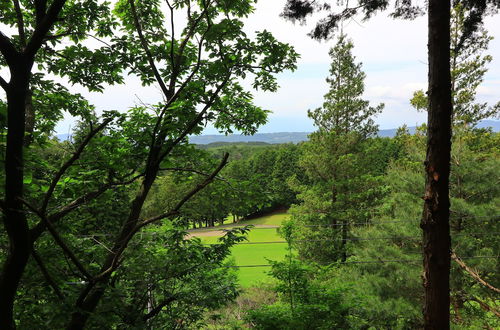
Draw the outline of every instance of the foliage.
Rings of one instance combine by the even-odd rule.
[[[353,43],[348,39],[346,35],[342,34],[339,37],[334,47],[329,52],[332,62],[329,71],[330,75],[326,80],[330,87],[328,92],[324,96],[324,102],[322,107],[308,112],[308,116],[313,120],[320,133],[335,133],[338,135],[346,134],[353,131],[358,133],[363,136],[367,136],[374,135],[378,128],[371,117],[381,112],[384,107],[383,103],[375,107],[369,106],[369,102],[360,98],[364,92],[364,80],[366,75],[362,70],[362,63],[356,63],[352,51],[354,47]]]
[[[451,55],[450,59],[451,71],[453,106],[453,122],[455,126],[465,125],[474,126],[482,119],[497,117],[500,115],[500,103],[489,107],[487,103],[476,103],[476,94],[478,86],[482,83],[484,75],[487,71],[487,66],[492,60],[492,56],[483,54],[487,49],[492,38],[484,28],[480,27],[464,41],[466,13],[463,4],[457,3],[452,10],[451,29]],[[417,90],[414,94],[410,102],[415,109],[419,110],[427,110],[428,105],[427,95],[421,90]]]
[[[350,307],[344,302],[343,295],[346,290],[346,287],[331,287],[326,285],[321,281],[315,280],[313,275],[317,271],[297,260],[291,259],[287,261],[273,263],[271,274],[277,281],[276,291],[281,299],[276,303],[248,311],[247,319],[255,329],[319,329],[348,328],[348,320],[347,315]]]
[[[324,106],[308,113],[319,130],[310,135],[310,142],[303,144],[303,150],[299,163],[304,170],[310,183],[302,182],[296,178],[289,183],[298,191],[301,202],[292,208],[292,218],[299,226],[294,243],[298,248],[300,257],[326,264],[339,260],[346,260],[346,240],[351,224],[363,223],[369,221],[372,207],[376,205],[382,193],[379,182],[387,161],[383,153],[377,154],[377,149],[381,149],[382,145],[374,144],[370,146],[372,140],[366,139],[377,130],[371,117],[382,110],[383,106],[370,107],[369,102],[361,99],[364,88],[365,75],[361,70],[361,64],[356,64],[352,52],[353,44],[341,35],[336,45],[330,52],[332,63],[328,80],[331,89],[325,96]]]
[[[185,301],[170,301],[161,308],[161,299],[170,300],[164,291],[154,291],[150,305],[133,304],[136,290],[133,278],[163,276],[159,269],[140,268],[136,263],[133,271],[120,271],[149,251],[149,240],[133,250],[139,255],[130,254],[136,235],[154,223],[182,220],[181,208],[194,196],[213,181],[226,163],[227,155],[218,162],[197,160],[198,152],[188,144],[187,135],[200,134],[208,122],[226,134],[235,129],[249,135],[266,121],[267,111],[253,104],[251,92],[242,87],[241,80],[249,77],[254,89],[274,91],[278,88],[274,74],[294,68],[298,55],[290,45],[279,42],[268,31],[258,31],[252,38],[243,31],[243,21],[253,10],[253,1],[173,1],[165,6],[157,1],[120,0],[115,3],[88,0],[82,1],[44,0],[33,3],[18,0],[1,7],[2,22],[20,35],[1,35],[1,66],[11,69],[11,82],[0,81],[7,94],[8,123],[7,155],[2,179],[5,189],[1,193],[9,207],[2,207],[8,239],[2,238],[2,248],[6,256],[0,283],[2,295],[9,292],[9,299],[1,300],[2,326],[13,328],[17,319],[25,327],[38,327],[42,315],[59,310],[64,299],[62,314],[54,312],[51,327],[84,328],[86,324],[113,327],[123,321],[115,313],[132,316],[138,313],[148,320],[170,314],[171,321],[185,312],[186,322],[197,319],[200,314],[194,306],[210,308],[234,298],[234,294],[224,297],[206,289],[199,280],[205,276],[211,284],[231,283],[231,276],[212,270],[224,257],[200,273],[188,273],[193,291],[187,291]],[[107,85],[124,82],[124,74],[137,76],[145,86],[154,84],[160,87],[163,98],[162,102],[132,107],[126,114],[98,111],[79,94],[74,94],[64,81],[84,87],[90,91],[105,92]],[[144,210],[143,206],[159,174],[175,168],[182,172],[195,170],[193,177],[176,178],[177,182],[188,180],[162,208]],[[47,139],[65,110],[81,119],[71,141],[59,144]],[[119,288],[127,303],[138,309],[134,313],[112,308],[113,293]],[[201,246],[187,251],[182,262],[199,262]],[[52,291],[41,293],[32,285],[43,280],[50,285]],[[24,315],[26,304],[30,297],[37,297],[31,314]],[[220,194],[223,190],[215,186],[205,194]],[[92,238],[81,244],[78,238],[83,235]],[[49,259],[54,266],[47,270],[45,259]],[[201,197],[191,203],[206,203]],[[82,284],[68,288],[67,282]],[[43,305],[46,309],[43,313],[37,309]],[[64,78],[52,81],[54,75]],[[202,292],[213,296],[205,299]],[[16,297],[15,316],[12,311]]]

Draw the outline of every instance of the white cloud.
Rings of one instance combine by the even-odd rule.
[[[424,16],[413,21],[395,20],[387,17],[387,13],[380,13],[366,22],[352,21],[344,24],[344,30],[353,39],[357,60],[364,63],[363,67],[367,75],[365,97],[374,104],[382,102],[386,103],[386,109],[376,120],[382,128],[396,127],[406,123],[411,126],[425,121],[425,115],[412,110],[408,100],[416,89],[426,89],[427,73],[427,20]],[[260,0],[257,4],[255,13],[246,20],[245,30],[250,34],[258,30],[268,29],[278,40],[292,44],[301,55],[296,72],[280,74],[277,79],[281,87],[276,94],[255,92],[255,104],[274,111],[270,124],[265,127],[266,131],[283,130],[283,125],[273,124],[273,121],[287,122],[286,118],[298,126],[303,121],[305,129],[311,126],[306,114],[306,110],[320,106],[328,87],[325,82],[330,61],[328,51],[335,41],[319,42],[310,39],[306,34],[312,29],[313,23],[305,26],[289,23],[279,16],[286,0]],[[124,110],[138,102],[138,98],[147,103],[157,102],[161,97],[156,87],[142,87],[137,79],[127,77],[127,86],[108,87],[104,94],[91,94],[78,90],[90,97],[92,102],[102,109],[113,109]],[[498,17],[486,18],[486,26],[496,39],[491,42],[488,52],[494,58],[484,82],[478,90],[478,99],[492,102],[500,100],[498,92],[500,85],[500,29],[496,28]],[[58,129],[64,133],[66,129],[69,119]],[[245,82],[245,86],[249,87],[251,83]]]

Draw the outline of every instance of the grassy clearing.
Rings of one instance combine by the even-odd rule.
[[[267,244],[240,244],[232,248],[232,256],[236,266],[259,265],[267,265],[269,260],[282,260],[286,253],[286,243],[269,243]],[[244,267],[238,269],[239,280],[242,287],[250,287],[269,280],[270,279],[268,275],[269,267]],[[248,237],[248,243],[262,242],[283,241],[277,232],[277,228],[272,228],[256,227],[249,232]],[[273,214],[250,220],[240,222],[230,226],[224,226],[225,228],[250,224],[258,226],[261,225],[276,226],[280,225],[282,221],[288,218],[287,212],[275,212]],[[197,231],[202,240],[207,243],[215,243],[222,233],[218,231],[213,232],[213,236],[206,236],[210,233],[203,229],[190,231],[190,235],[197,236]]]

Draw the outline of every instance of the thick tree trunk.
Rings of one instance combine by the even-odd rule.
[[[427,142],[427,154],[425,163],[426,179],[423,216],[420,226],[423,230],[424,274],[424,289],[425,293],[424,314],[424,329],[450,329],[450,289],[449,282],[451,241],[450,237],[449,218],[450,211],[449,186],[451,142],[451,125],[452,111],[450,65],[450,0],[429,0],[428,23],[429,30],[428,39],[429,81],[428,137]]]
[[[8,254],[0,276],[0,329],[14,329],[13,308],[17,289],[30,255],[31,247],[29,236],[29,229],[22,202],[23,197],[23,180],[24,170],[23,147],[25,127],[25,104],[31,67],[21,59],[15,69],[11,68],[12,78],[7,91],[8,111],[8,127],[5,166],[5,207],[3,221],[10,241]]]

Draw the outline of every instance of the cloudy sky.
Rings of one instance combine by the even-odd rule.
[[[366,22],[352,21],[344,23],[344,30],[354,42],[354,53],[358,61],[363,62],[363,70],[367,73],[365,96],[372,104],[385,103],[385,110],[375,119],[381,129],[398,127],[404,124],[411,126],[425,122],[427,116],[412,109],[409,102],[414,90],[426,88],[427,68],[426,40],[427,36],[426,17],[411,21],[393,20],[383,13]],[[330,62],[328,51],[335,41],[319,42],[310,39],[306,34],[312,29],[314,18],[309,25],[303,26],[285,21],[279,15],[286,0],[260,0],[253,15],[246,20],[247,33],[265,29],[272,32],[278,40],[292,44],[301,56],[296,72],[284,72],[278,76],[280,88],[277,93],[267,93],[255,92],[255,104],[272,111],[268,123],[258,131],[262,133],[291,131],[300,132],[315,130],[312,123],[307,117],[307,110],[321,106],[323,97],[328,89],[325,79],[328,74]],[[154,87],[143,88],[136,79],[129,79],[126,86],[109,87],[104,94],[87,95],[98,108],[124,110],[135,103],[143,102],[152,103],[161,99],[159,89]],[[494,58],[478,94],[478,100],[494,103],[500,99],[500,30],[495,23],[500,18],[497,16],[486,20],[486,27],[495,38],[490,44],[489,54]],[[57,127],[58,133],[66,133],[71,120],[67,119]],[[217,130],[208,127],[203,134],[216,134]]]

